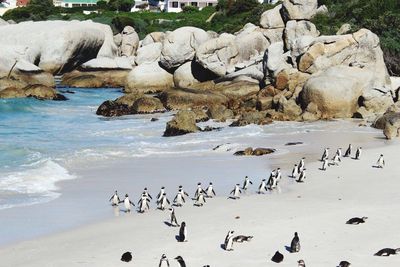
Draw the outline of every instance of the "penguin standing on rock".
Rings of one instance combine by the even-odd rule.
[[[179,190],[173,201],[175,206],[180,207],[182,207],[185,202],[185,199],[183,189],[179,189]]]
[[[224,249],[227,251],[232,251],[233,249],[233,239],[234,231],[229,231],[225,239],[224,244]]]
[[[356,153],[355,158],[356,160],[360,160],[361,155],[362,151],[362,147],[358,147]]]
[[[181,256],[178,256],[173,259],[177,260],[180,266],[181,267],[186,267],[186,266],[185,262]]]
[[[175,227],[179,227],[180,226],[178,222],[176,217],[174,208],[170,207],[172,208],[169,208],[170,216],[170,225]]]
[[[112,206],[118,206],[119,202],[120,204],[120,199],[118,195],[117,190],[116,190],[114,194],[110,199],[109,202],[112,202]]]
[[[298,170],[298,166],[299,165],[295,164],[293,169],[292,172],[291,178],[297,178],[298,173],[299,174]]]
[[[169,206],[170,202],[167,197],[165,192],[164,194],[163,192],[163,195],[159,199],[157,203],[159,206],[158,208],[161,210],[165,210],[165,209],[167,206],[168,204]]]
[[[121,203],[123,202],[125,207],[125,212],[128,213],[131,211],[131,205],[134,206],[135,206],[134,204],[129,198],[128,194],[126,194],[125,197],[124,201],[120,201],[122,202]]]
[[[206,190],[206,196],[209,198],[213,198],[211,197],[216,196],[216,194],[213,188],[213,185],[210,181],[209,185]]]
[[[383,155],[384,154],[381,154],[377,162],[377,168],[383,168],[385,165],[385,161]]]
[[[144,193],[143,193],[140,200],[138,201],[139,211],[140,213],[144,213],[146,211],[150,209],[149,202],[150,202],[149,195],[147,195]]]
[[[349,146],[346,151],[344,155],[344,157],[350,157],[351,155],[352,150],[352,146],[350,143]]]
[[[187,242],[187,232],[186,223],[184,222],[182,222],[179,230],[178,241],[179,242]]]
[[[297,231],[296,233],[295,231],[294,236],[291,242],[290,250],[292,250],[289,252],[293,253],[296,253],[300,251],[300,241],[298,235]]]
[[[264,179],[262,180],[257,192],[259,194],[263,194],[267,192],[267,189],[266,180]]]
[[[230,193],[231,196],[232,194],[232,197],[230,198],[237,200],[235,199],[240,199],[240,195],[242,192],[240,189],[239,184],[236,184],[234,188]]]
[[[247,177],[249,176],[246,176],[244,182],[243,181],[243,185],[242,189],[245,191],[247,191],[248,187],[253,184],[252,181]]]
[[[159,267],[165,266],[166,265],[168,267],[170,266],[169,261],[166,255],[164,253],[161,258],[159,263]]]

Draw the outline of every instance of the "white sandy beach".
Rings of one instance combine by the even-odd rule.
[[[185,259],[187,266],[202,266],[206,265],[222,267],[229,266],[276,266],[270,259],[277,249],[286,256],[280,266],[297,266],[297,260],[304,259],[308,266],[335,266],[342,260],[347,260],[354,266],[400,266],[400,256],[382,257],[373,257],[374,253],[385,247],[400,248],[398,228],[400,199],[398,191],[400,184],[397,174],[400,170],[398,163],[398,151],[400,144],[396,143],[365,151],[360,161],[345,158],[339,167],[330,167],[325,173],[319,170],[320,162],[306,164],[308,175],[305,183],[299,184],[287,177],[288,170],[283,170],[284,177],[280,188],[285,192],[262,195],[254,195],[259,179],[255,177],[252,193],[236,201],[225,199],[231,188],[215,188],[220,197],[211,200],[202,208],[193,207],[190,201],[185,207],[176,209],[178,220],[187,222],[189,243],[178,243],[175,238],[179,228],[168,227],[164,222],[168,220],[170,213],[152,209],[148,214],[129,214],[121,213],[118,217],[69,231],[20,243],[3,248],[0,252],[1,266],[144,266],[158,266],[159,257],[164,253],[170,258],[171,266],[179,266],[173,258],[179,254]],[[255,238],[249,243],[235,244],[232,252],[224,251],[221,246],[228,230],[234,230],[236,234],[251,235]],[[295,231],[299,232],[302,248],[300,253],[290,254],[285,250],[285,246],[289,245]],[[367,223],[357,226],[345,225],[348,218],[369,216]],[[385,155],[387,166],[383,169],[372,168],[381,152]],[[131,263],[124,263],[119,260],[124,251],[132,251],[134,259]],[[309,162],[317,159],[308,159]]]

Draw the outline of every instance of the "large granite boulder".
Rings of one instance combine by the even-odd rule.
[[[130,26],[126,26],[123,30],[121,34],[121,38],[120,55],[123,56],[127,57],[134,56],[139,46],[139,37],[134,28]]]
[[[201,65],[194,61],[189,61],[191,62],[187,62],[181,66],[175,71],[173,76],[175,87],[180,88],[191,88],[192,86],[203,82],[212,80],[216,78],[215,74],[214,74],[207,70],[202,67]]]
[[[58,93],[57,92],[54,88],[45,86],[44,85],[32,84],[34,85],[29,85],[24,88],[9,87],[4,89],[0,90],[0,98],[19,98],[30,97],[35,98],[39,100],[66,100],[68,99],[64,96]]]
[[[152,32],[145,36],[145,38],[141,41],[141,45],[142,47],[146,46],[150,44],[157,43],[161,43],[164,41],[166,33],[162,32]]]
[[[156,113],[165,112],[165,109],[163,105],[160,100],[160,99],[153,97],[147,96],[143,96],[135,101],[132,106],[133,112],[136,114],[149,114]]]
[[[125,115],[134,114],[133,110],[133,106],[136,100],[137,100],[143,97],[143,94],[139,93],[130,93],[118,98],[114,100],[108,100],[102,103],[99,107],[96,112],[97,115],[108,117],[122,116]]]
[[[168,69],[172,69],[178,67],[186,62],[193,60],[195,56],[197,48],[203,43],[209,40],[209,35],[203,30],[198,28],[192,27],[183,27],[175,30],[175,31],[167,33],[163,42],[162,41],[163,46],[161,54],[161,59],[160,61],[163,66]]]
[[[193,111],[185,110],[180,110],[174,117],[171,121],[167,122],[166,129],[163,136],[167,137],[172,136],[184,135],[185,134],[197,132],[200,130],[196,125],[196,115]]]
[[[23,57],[19,57],[37,66],[44,71],[56,74],[68,72],[74,69],[81,64],[99,56],[106,57],[114,57],[117,52],[117,48],[113,40],[113,35],[110,27],[106,25],[89,21],[42,21],[38,22],[24,22],[17,24],[11,24],[0,27],[0,44],[12,46],[17,44],[26,48]]]
[[[308,39],[313,38],[319,36],[319,32],[314,24],[308,21],[303,20],[299,21],[292,20],[287,22],[284,32],[284,36],[285,46],[287,50],[292,50],[295,46],[297,39],[302,38],[308,37]]]
[[[137,54],[135,58],[136,65],[140,65],[144,63],[148,63],[157,62],[159,61],[161,56],[162,44],[158,42],[154,43],[152,43],[145,46],[140,47],[137,51]]]
[[[280,28],[284,28],[285,24],[282,18],[281,14],[282,4],[278,5],[272,9],[266,11],[261,15],[260,24],[263,28],[267,29]]]
[[[292,67],[288,62],[288,58],[290,58],[290,52],[285,52],[284,49],[284,43],[282,42],[277,42],[270,45],[267,50],[266,53],[264,60],[264,64],[266,67],[268,76],[273,77],[274,77],[283,70],[286,69],[292,68]]]
[[[282,11],[286,20],[309,20],[313,17],[314,17],[317,12],[318,4],[318,0],[283,0],[283,9]]]
[[[251,124],[264,125],[272,123],[272,120],[269,118],[267,118],[267,112],[251,111],[247,112],[245,112],[241,114],[239,119],[233,122],[230,126],[232,127],[245,126]]]
[[[168,89],[174,87],[173,75],[161,67],[158,62],[153,62],[151,63],[144,63],[136,67],[128,74],[126,87],[125,88],[125,92],[140,92],[149,93],[160,92]]]

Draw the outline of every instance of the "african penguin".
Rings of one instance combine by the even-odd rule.
[[[182,222],[179,230],[178,242],[187,242],[187,232],[186,223],[184,222]]]
[[[173,259],[177,260],[180,266],[181,267],[186,267],[186,266],[185,262],[181,256],[178,256]]]
[[[120,204],[120,199],[118,195],[117,190],[116,190],[113,196],[112,195],[109,201],[112,202],[112,206],[118,206],[119,202]]]
[[[365,223],[366,219],[368,219],[368,217],[362,217],[360,218],[357,217],[353,218],[347,221],[346,224],[357,225],[361,223]]]
[[[224,249],[227,251],[232,251],[233,249],[233,237],[234,231],[229,231],[225,238],[224,245]]]
[[[384,154],[381,154],[377,162],[377,167],[379,168],[383,168],[385,165],[385,161],[383,155]]]
[[[400,248],[395,249],[389,248],[386,248],[382,249],[373,255],[376,256],[384,256],[397,255],[395,254],[400,253]]]
[[[242,189],[246,191],[250,185],[251,183],[251,185],[253,184],[248,177],[249,176],[246,176],[244,181],[243,184]]]
[[[161,258],[159,263],[159,267],[161,267],[165,264],[162,264],[165,262],[167,266],[168,267],[170,266],[169,261],[166,255],[164,253]]]
[[[211,197],[216,196],[216,194],[213,188],[213,185],[210,181],[209,185],[206,190],[206,196],[209,198],[213,198]]]
[[[290,251],[292,253],[296,253],[300,251],[300,241],[298,235],[297,231],[296,233],[295,231],[294,236],[291,242]]]

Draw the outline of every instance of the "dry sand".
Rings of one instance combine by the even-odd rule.
[[[184,208],[176,208],[178,221],[186,221],[188,228],[188,243],[178,243],[175,238],[179,228],[168,227],[164,222],[168,220],[170,214],[166,211],[151,210],[148,214],[126,213],[121,212],[119,216],[107,221],[51,236],[23,242],[0,250],[0,266],[55,266],[59,267],[84,266],[139,266],[143,267],[158,266],[159,259],[164,252],[170,259],[171,266],[179,266],[173,258],[179,254],[185,259],[188,267],[209,265],[214,267],[265,266],[276,266],[269,260],[277,249],[284,254],[285,260],[278,266],[297,266],[297,260],[304,259],[307,266],[336,266],[342,260],[350,261],[353,266],[400,266],[400,256],[382,257],[373,256],[379,249],[387,247],[400,247],[399,232],[400,212],[400,180],[397,174],[400,172],[400,161],[398,157],[400,144],[396,142],[379,148],[366,150],[359,161],[345,158],[339,167],[330,167],[326,172],[320,171],[321,162],[306,163],[308,174],[305,183],[299,184],[287,177],[289,170],[283,170],[282,193],[276,192],[264,195],[254,194],[260,179],[254,179],[254,184],[248,195],[244,195],[240,200],[227,200],[226,195],[232,188],[215,188],[219,197],[209,200],[203,208],[194,207],[190,200]],[[232,252],[224,251],[221,246],[228,230],[234,230],[236,234],[251,235],[255,238],[249,243],[235,244]],[[289,245],[295,231],[299,233],[302,247],[300,253],[291,254],[284,249]],[[349,218],[368,216],[367,223],[356,226],[344,224]],[[386,167],[382,169],[372,168],[381,152],[386,156]],[[119,260],[124,251],[132,251],[134,259],[131,263],[124,263]],[[310,162],[318,159],[306,159]]]

